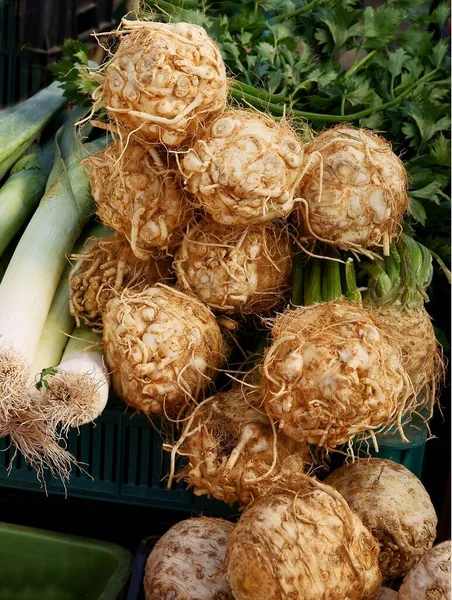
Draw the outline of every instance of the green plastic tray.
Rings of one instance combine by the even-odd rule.
[[[169,472],[169,453],[162,451],[162,440],[152,423],[143,415],[132,416],[121,408],[107,408],[95,422],[81,427],[79,431],[72,430],[69,439],[69,449],[79,462],[84,464],[85,472],[76,469],[67,487],[67,496],[167,509],[203,513],[220,516],[236,515],[239,511],[222,502],[208,499],[204,496],[198,497],[186,489],[182,482],[167,490],[166,477]],[[44,491],[37,480],[36,475],[19,454],[14,460],[9,475],[8,470],[13,453],[8,438],[0,438],[0,486],[37,491]],[[66,491],[59,480],[48,477],[46,483],[48,493],[64,495]]]
[[[133,557],[128,551],[114,544],[4,523],[0,522],[0,600],[112,600],[120,598],[131,572]]]

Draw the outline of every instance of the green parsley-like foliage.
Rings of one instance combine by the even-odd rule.
[[[43,369],[39,375],[39,378],[36,383],[35,386],[38,390],[45,388],[46,390],[49,386],[49,384],[46,378],[49,376],[53,376],[54,375],[58,372],[56,368],[54,367],[49,367],[44,369]]]

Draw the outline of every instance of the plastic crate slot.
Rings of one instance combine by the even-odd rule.
[[[106,481],[116,482],[117,480],[116,472],[117,464],[115,448],[119,447],[118,434],[118,427],[111,423],[106,423],[105,438],[105,472],[104,476]]]
[[[148,427],[146,427],[141,430],[140,454],[137,458],[139,462],[139,477],[140,485],[147,487],[150,481],[149,472],[149,465],[150,461],[149,450],[151,446],[151,429]]]
[[[91,427],[92,435],[92,451],[90,463],[90,473],[94,478],[95,480],[102,481],[101,473],[102,459],[102,424],[94,422]]]

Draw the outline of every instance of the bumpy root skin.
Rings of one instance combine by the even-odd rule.
[[[369,131],[342,125],[322,131],[306,148],[306,156],[310,164],[301,182],[300,193],[303,199],[299,206],[301,222],[304,234],[309,238],[325,241],[340,248],[366,254],[368,248],[382,248],[385,255],[389,254],[389,245],[400,233],[403,216],[408,207],[407,176],[403,163],[392,151],[389,142]]]
[[[284,295],[290,287],[292,256],[292,249],[287,229],[276,225],[252,226],[243,231],[237,229],[203,221],[189,230],[175,256],[174,266],[178,281],[184,290],[195,294],[213,310],[219,312],[249,314],[268,313],[284,300]]]
[[[369,312],[356,303],[344,299],[286,311],[276,318],[272,332],[274,340],[266,352],[261,370],[261,382],[267,413],[278,422],[282,431],[291,437],[331,449],[347,442],[356,435],[366,436],[373,430],[385,430],[396,423],[400,425],[411,389],[409,379],[401,363],[401,352],[379,328]]]
[[[385,459],[363,459],[335,470],[325,481],[338,490],[379,542],[380,546],[379,564],[384,579],[403,577],[409,569],[413,568],[432,545],[436,536],[437,517],[429,496],[421,482],[404,466]]]
[[[399,595],[396,597],[400,600],[450,600],[451,596],[451,541],[446,541],[435,546],[427,552],[419,562],[406,576],[399,590]]]
[[[143,584],[146,600],[187,600],[191,599],[204,600],[233,600],[225,575],[224,561],[228,539],[234,525],[222,519],[202,517],[184,520],[176,524],[160,538],[147,560]]]
[[[122,27],[117,34],[120,39],[119,47],[107,66],[100,96],[97,101],[106,106],[110,119],[134,134],[138,138],[146,142],[161,143],[169,147],[179,147],[225,107],[227,94],[227,82],[225,66],[218,47],[202,27],[187,23],[160,23],[141,21],[129,21],[123,18]]]
[[[181,164],[181,170],[188,190],[192,192],[200,205],[216,222],[225,225],[247,225],[266,222],[278,218],[284,218],[294,209],[295,193],[301,177],[304,153],[301,141],[285,121],[279,123],[262,114],[248,111],[231,109],[223,113],[197,140],[193,147],[185,156]]]
[[[170,278],[171,266],[169,258],[160,257],[150,258],[145,261],[137,259],[130,247],[128,240],[119,234],[115,234],[102,239],[89,238],[85,244],[83,251],[71,257],[76,262],[69,276],[69,285],[70,295],[69,304],[71,315],[75,317],[78,328],[83,323],[97,330],[102,330],[102,314],[109,300],[118,295],[125,287],[138,291],[150,286],[156,283]]]
[[[378,544],[356,515],[350,512],[345,503],[330,487],[311,480],[300,486],[297,493],[282,492],[257,499],[243,514],[230,536],[227,554],[227,576],[234,598],[238,600],[283,600],[290,598],[302,598],[306,600],[317,600],[321,598],[338,598],[349,600],[374,600],[381,584],[381,576],[378,566]]]
[[[104,224],[111,227],[128,238],[133,254],[140,260],[148,260],[156,249],[167,249],[178,243],[178,233],[193,217],[192,208],[186,194],[178,184],[176,172],[165,164],[156,151],[150,152],[145,146],[133,141],[124,143],[119,140],[109,145],[105,150],[92,155],[85,161],[91,185],[91,191],[97,205],[97,213]]]
[[[239,503],[242,507],[283,480],[295,479],[309,467],[309,450],[307,445],[295,441],[276,431],[262,409],[262,399],[255,393],[236,388],[230,391],[216,394],[194,410],[183,431],[180,439],[172,449],[173,457],[177,454],[188,457],[188,463],[178,475],[178,479],[184,479],[197,495],[207,495],[230,504]]]
[[[112,375],[112,380],[115,391],[128,404],[145,413],[156,413],[171,415],[197,401],[223,362],[221,332],[211,311],[197,299],[169,287],[161,285],[136,293],[124,289],[120,297],[110,300],[103,315],[103,337],[106,364]]]

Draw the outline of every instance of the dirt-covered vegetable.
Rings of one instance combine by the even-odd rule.
[[[224,62],[216,44],[200,26],[182,22],[166,24],[155,22],[123,19],[122,26],[116,33],[119,39],[119,46],[106,67],[102,67],[94,76],[95,80],[103,79],[101,87],[96,90],[95,97],[100,105],[104,105],[111,120],[146,142],[159,142],[172,147],[179,146],[195,133],[213,116],[226,107],[227,81]]]
[[[302,142],[285,120],[278,122],[263,114],[249,111],[232,109],[225,112],[210,125],[197,139],[194,145],[181,162],[182,172],[187,187],[195,196],[199,205],[217,222],[226,225],[246,225],[265,222],[280,217],[285,217],[293,210],[296,192],[302,173],[304,152]]]
[[[128,238],[133,252],[138,259],[147,260],[157,248],[168,248],[178,241],[173,239],[174,233],[186,224],[192,216],[190,205],[183,190],[178,185],[176,173],[162,156],[156,150],[132,141],[124,143],[119,140],[109,145],[105,150],[93,155],[86,161],[91,187],[91,192],[96,202],[98,215],[104,224],[111,227]]]
[[[173,458],[178,454],[188,457],[188,462],[177,478],[184,479],[197,495],[208,495],[231,504],[237,502],[244,505],[282,479],[293,480],[309,466],[309,451],[307,445],[293,440],[278,432],[261,408],[262,400],[258,394],[238,387],[230,391],[217,394],[195,408],[172,452]]]
[[[377,596],[376,600],[397,600],[398,596],[397,592],[386,587],[381,587]]]
[[[343,300],[338,300],[285,311],[275,319],[272,331],[272,342],[267,351],[261,369],[262,386],[268,414],[279,422],[280,428],[291,437],[329,448],[348,442],[354,435],[371,433],[401,421],[409,385],[408,378],[401,364],[401,352],[381,330],[369,312],[356,303]]]
[[[402,162],[392,151],[388,142],[370,131],[342,125],[322,131],[305,150],[306,160],[312,160],[301,182],[300,193],[303,199],[300,205],[300,213],[304,234],[308,237],[324,241],[344,249],[365,253],[366,249],[380,247],[388,255],[390,242],[400,234],[402,218],[408,207],[407,184],[407,175]]]
[[[177,523],[162,536],[153,549],[147,560],[143,584],[146,600],[234,600],[226,580],[224,562],[228,539],[234,527],[232,523],[222,519],[202,517],[188,519]]]
[[[244,512],[230,536],[227,554],[227,577],[235,600],[285,600],[291,598],[307,600],[331,599],[344,600],[374,600],[381,583],[381,574],[378,567],[378,544],[356,515],[352,513],[344,499],[330,487],[308,478],[296,493],[283,492],[259,498]]]
[[[402,465],[389,460],[373,458],[360,460],[340,468],[327,477],[326,482],[339,491],[380,543],[379,563],[384,579],[402,577],[417,564],[424,554],[432,547],[436,534],[437,517],[428,493],[418,478]]]
[[[207,387],[223,361],[221,332],[212,312],[197,299],[169,287],[160,285],[135,293],[126,289],[120,296],[109,301],[103,316],[103,338],[106,363],[112,374],[112,380],[115,391],[128,404],[145,413],[155,413],[172,414],[194,402]]]
[[[446,541],[435,546],[427,552],[419,562],[406,576],[399,590],[398,600],[450,600],[451,596],[451,541]]]
[[[92,238],[88,239],[83,250],[71,257],[76,262],[69,276],[70,300],[70,312],[75,317],[78,327],[82,323],[97,329],[102,328],[102,314],[108,301],[116,296],[125,288],[138,291],[170,277],[171,265],[169,258],[150,258],[145,261],[136,258],[130,247],[128,240],[119,234],[113,234],[103,238]]]
[[[293,248],[286,228],[272,224],[260,226],[251,226],[244,230],[203,221],[189,230],[175,256],[174,266],[180,285],[186,290],[195,294],[215,311],[248,314],[267,313],[279,305],[284,299],[284,294],[290,287]]]

